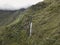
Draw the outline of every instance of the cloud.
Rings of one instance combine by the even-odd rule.
[[[15,10],[16,9],[25,8],[29,6],[33,5],[41,1],[44,1],[42,0],[0,0],[0,9],[11,9]]]

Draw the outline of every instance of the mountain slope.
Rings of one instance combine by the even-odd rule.
[[[16,18],[26,9],[21,8],[23,9],[17,10],[13,10],[15,11],[9,10],[0,10],[0,26],[8,25],[10,23],[15,20],[16,20]]]
[[[5,31],[0,31],[3,33],[0,33],[0,44],[2,45],[2,43],[6,45],[60,45],[59,41],[60,43],[60,0],[44,0],[46,1],[42,2],[30,7],[22,14],[20,15],[24,15],[23,16],[20,21],[19,21],[13,25],[12,25],[5,27],[0,28],[1,29]],[[31,16],[32,18],[33,27],[32,31],[32,35],[30,38],[29,34],[29,31],[30,27],[29,29],[30,22]]]

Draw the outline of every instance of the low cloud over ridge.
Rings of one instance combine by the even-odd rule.
[[[5,9],[14,10],[22,8],[26,8],[27,7],[35,4],[44,0],[0,0],[0,9]]]

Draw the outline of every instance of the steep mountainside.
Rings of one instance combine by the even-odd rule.
[[[26,9],[21,8],[23,9],[17,10],[13,10],[15,11],[9,10],[0,10],[0,26],[8,25],[10,23],[15,20],[16,20],[16,19],[21,13],[22,12]]]
[[[18,18],[20,20],[16,23],[14,23],[18,20],[16,20],[12,23],[6,26],[0,27],[0,45],[60,45],[60,0],[44,0],[44,2],[41,2],[37,4],[32,6],[25,10],[23,14],[21,14],[22,16],[20,19],[20,14]],[[33,27],[32,28],[32,34],[33,35],[29,36],[29,31],[30,27],[29,29],[30,25],[29,27],[30,23],[30,20],[32,20]]]

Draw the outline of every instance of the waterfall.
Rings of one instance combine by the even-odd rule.
[[[30,37],[32,34],[32,21],[30,24]]]

